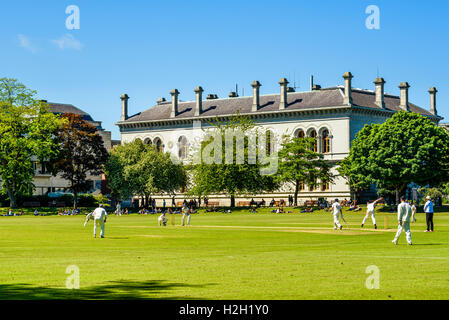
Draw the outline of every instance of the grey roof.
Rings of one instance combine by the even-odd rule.
[[[79,115],[81,115],[85,121],[94,121],[90,115],[82,110],[76,107],[71,104],[65,104],[48,102],[50,109],[51,112],[57,114],[71,113]]]
[[[238,111],[243,114],[249,114],[259,112],[279,112],[280,94],[260,95],[260,106],[258,111],[252,112],[253,96],[207,100],[203,100],[202,105],[203,112],[199,117],[204,117],[228,115],[234,114]],[[287,98],[288,104],[285,111],[297,111],[342,106],[344,105],[343,96],[343,87],[333,87],[314,91],[289,93]],[[171,106],[171,102],[156,105],[142,112],[128,118],[125,122],[164,120],[170,120]],[[356,89],[352,89],[353,104],[357,106],[379,109],[382,109],[375,104],[375,93],[371,91]],[[190,101],[188,102],[179,102],[178,107],[178,113],[174,119],[193,118],[196,101]],[[396,111],[400,110],[400,98],[397,96],[385,95],[386,110]],[[409,103],[411,111],[426,115],[433,115],[428,111],[423,109],[413,104]]]

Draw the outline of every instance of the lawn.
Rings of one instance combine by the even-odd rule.
[[[181,216],[176,215],[176,226],[172,226],[170,218],[168,227],[158,227],[156,215],[140,216],[135,214],[121,217],[110,215],[106,225],[106,239],[93,239],[91,222],[83,228],[84,216],[0,217],[0,299],[268,299],[449,299],[449,213],[439,213],[435,215],[436,233],[425,233],[425,214],[417,214],[418,222],[412,225],[413,246],[407,246],[403,235],[397,247],[391,243],[396,227],[395,214],[377,213],[379,229],[374,231],[370,219],[363,230],[360,226],[364,213],[344,213],[350,227],[340,231],[333,231],[331,214],[322,212],[310,214],[274,214],[264,210],[256,215],[241,210],[230,214],[202,212],[192,216],[190,227],[179,227]],[[66,290],[66,269],[71,264],[80,268],[80,290]],[[365,285],[367,277],[366,267],[376,265],[380,271],[380,290],[368,290]],[[390,229],[383,229],[386,215]]]

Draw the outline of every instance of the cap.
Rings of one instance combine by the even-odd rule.
[[[429,200],[432,198],[429,196],[427,196],[426,199]]]

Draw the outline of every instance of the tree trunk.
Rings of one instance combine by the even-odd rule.
[[[297,208],[298,204],[298,200],[299,186],[299,182],[300,181],[296,180],[295,189],[294,200],[294,204]]]
[[[235,206],[235,195],[233,194],[232,193],[230,198],[231,202],[231,208],[234,208]]]
[[[78,193],[74,191],[73,194],[74,194],[73,203],[73,209],[77,209],[78,201]]]
[[[400,204],[399,203],[399,191],[397,188],[395,191],[396,205]]]
[[[7,190],[8,196],[10,200],[10,207],[14,209],[15,208],[17,208],[17,198],[13,191],[9,188]]]

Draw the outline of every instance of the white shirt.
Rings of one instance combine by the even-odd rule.
[[[107,213],[105,209],[100,207],[94,210],[93,215],[95,219],[99,219],[104,220],[106,217],[107,219]]]
[[[412,213],[412,210],[409,204],[405,202],[401,202],[398,206],[398,221],[406,222],[410,222],[410,218]]]
[[[341,207],[340,203],[336,202],[335,203],[334,202],[332,206],[333,210],[333,214],[335,215],[338,215],[341,211],[342,208]]]
[[[375,207],[374,203],[371,203],[367,205],[367,210],[370,211],[374,212],[375,211]]]
[[[164,214],[161,214],[158,219],[159,221],[163,221],[165,218]]]

